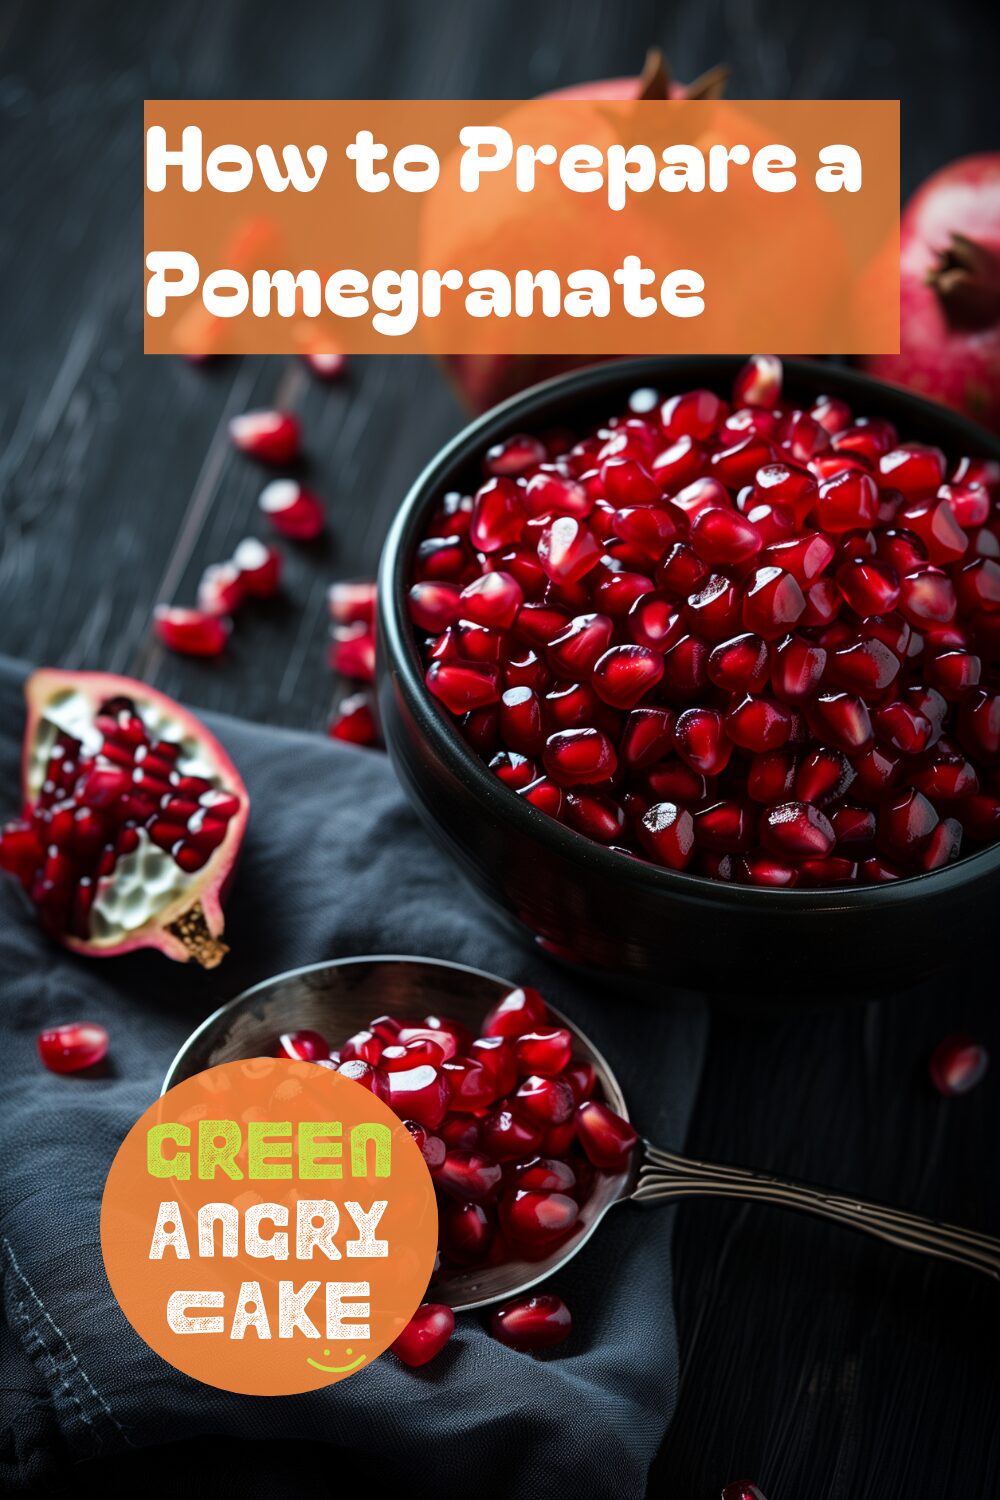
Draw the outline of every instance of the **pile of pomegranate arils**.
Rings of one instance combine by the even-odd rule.
[[[633,393],[627,413],[578,441],[569,433],[512,436],[485,453],[485,481],[474,495],[447,494],[417,551],[408,607],[425,642],[426,684],[500,780],[547,815],[620,852],[711,878],[775,887],[883,882],[936,869],[1000,835],[1000,465],[901,439],[892,424],[829,395],[804,411],[783,400],[781,361],[757,355],[738,373],[731,405],[708,390]]]
[[[596,1174],[625,1172],[638,1137],[632,1127],[603,1103],[593,1065],[574,1058],[570,1030],[552,1023],[538,990],[523,986],[507,993],[484,1018],[478,1038],[458,1021],[430,1014],[416,1025],[387,1015],[373,1019],[368,1026],[336,1047],[314,1030],[285,1033],[276,1046],[278,1056],[330,1066],[372,1092],[397,1114],[414,1137],[433,1179],[439,1207],[439,1257],[435,1275],[508,1261],[544,1259],[580,1231],[582,1211],[592,1191]],[[493,1333],[516,1348],[536,1349],[564,1341],[572,1322],[560,1298],[537,1296],[498,1310],[492,1319]],[[405,1358],[406,1339],[397,1351]]]

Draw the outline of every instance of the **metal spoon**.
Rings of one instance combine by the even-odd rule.
[[[933,1221],[896,1209],[745,1170],[691,1160],[640,1142],[628,1171],[619,1175],[595,1174],[594,1189],[582,1212],[580,1232],[542,1261],[511,1260],[500,1265],[458,1272],[434,1284],[433,1297],[461,1312],[517,1295],[554,1274],[582,1248],[612,1205],[624,1201],[643,1204],[667,1203],[694,1197],[723,1197],[793,1208],[926,1255],[951,1261],[1000,1279],[1000,1239]],[[162,1092],[206,1067],[245,1057],[270,1054],[279,1033],[300,1028],[313,1028],[334,1040],[351,1034],[381,1012],[416,1020],[431,1012],[449,1015],[476,1030],[484,1014],[514,985],[500,977],[458,964],[419,958],[387,956],[339,960],[291,971],[253,987],[208,1017],[182,1046],[165,1077]],[[627,1104],[609,1064],[571,1020],[550,1005],[552,1019],[572,1031],[576,1056],[592,1063],[609,1107],[627,1119]]]

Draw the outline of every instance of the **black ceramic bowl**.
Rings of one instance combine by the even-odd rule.
[[[1000,844],[937,871],[874,887],[784,890],[735,885],[670,870],[616,854],[552,820],[504,786],[468,748],[451,719],[427,691],[416,637],[405,608],[413,558],[431,512],[447,490],[473,491],[482,481],[481,460],[486,447],[511,433],[564,427],[580,431],[624,409],[631,391],[650,385],[664,394],[704,386],[727,396],[741,360],[729,357],[654,357],[594,366],[534,387],[469,424],[421,474],[401,506],[384,548],[379,575],[379,702],[387,744],[401,782],[435,839],[457,860],[475,888],[546,950],[580,965],[640,978],[665,992],[680,985],[781,1003],[831,997],[847,999],[900,988],[952,961],[958,951],[986,956],[995,936],[1000,877]],[[785,361],[785,393],[806,407],[822,392],[843,396],[857,411],[892,419],[904,438],[938,444],[952,460],[964,453],[1000,458],[1000,442],[954,413],[854,372],[818,363]]]

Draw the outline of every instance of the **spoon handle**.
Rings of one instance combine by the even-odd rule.
[[[958,1263],[1000,1280],[1000,1240],[988,1235],[931,1220],[890,1207],[741,1169],[686,1159],[647,1145],[631,1200],[644,1203],[660,1203],[700,1197],[722,1197],[787,1207],[852,1228],[906,1249]]]

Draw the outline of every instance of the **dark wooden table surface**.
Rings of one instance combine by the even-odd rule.
[[[325,660],[325,588],[332,577],[371,573],[387,523],[413,475],[462,419],[438,371],[413,357],[356,360],[346,384],[325,387],[294,359],[242,359],[204,368],[141,355],[141,101],[144,96],[520,96],[584,78],[637,70],[648,43],[662,45],[682,78],[727,59],[733,97],[901,97],[904,192],[952,156],[997,146],[997,28],[986,3],[841,0],[827,7],[786,0],[500,4],[500,0],[373,0],[361,6],[310,0],[145,4],[3,0],[0,20],[0,649],[39,662],[132,672],[197,705],[322,731],[333,691]],[[682,1364],[679,1409],[653,1473],[651,1495],[706,1500],[737,1476],[754,1477],[771,1500],[985,1500],[1000,1493],[999,1299],[993,1286],[777,1213],[701,1203],[681,1212],[676,1250]],[[999,1052],[995,976],[956,973],[949,983],[881,1003],[778,1023],[716,1016],[690,1150],[781,1171],[999,1231],[997,1180],[1000,1077],[957,1102],[937,1099],[926,1082],[926,1055],[944,1030],[969,1029]],[[155,599],[190,600],[200,570],[254,530],[260,471],[231,451],[224,432],[229,415],[272,401],[295,408],[305,423],[312,474],[330,504],[330,543],[290,556],[285,600],[243,619],[227,659],[206,665],[167,655],[150,642],[147,623]],[[299,1492],[292,1454],[275,1465],[273,1494]],[[780,950],[747,953],[747,964],[780,966]]]

